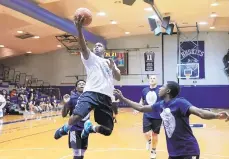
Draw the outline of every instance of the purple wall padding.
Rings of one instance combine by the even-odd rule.
[[[185,86],[181,86],[181,91],[180,96],[185,98],[191,102],[194,105],[201,108],[229,108],[229,85],[210,85],[206,86],[202,85],[200,86],[189,86],[191,87]],[[125,86],[119,87],[121,86],[116,86],[116,88],[121,90],[126,97],[136,102],[139,102],[141,94],[142,89],[147,86]],[[53,86],[60,88],[61,92],[62,96],[63,95],[70,92],[75,87],[71,86]],[[120,104],[120,106],[126,107],[126,105],[124,105]]]

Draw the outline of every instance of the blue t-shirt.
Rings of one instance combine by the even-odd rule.
[[[69,99],[68,105],[70,110],[69,115],[71,116],[74,109],[77,104],[78,99],[80,95],[79,93],[75,93],[70,96],[70,101]]]
[[[68,103],[70,110],[69,114],[72,115],[73,111],[74,110],[76,105],[77,105],[78,97],[79,99],[80,95],[78,92],[75,93],[70,96],[70,99]],[[70,131],[82,131],[84,129],[84,125],[85,121],[89,119],[89,113],[85,118],[80,121],[76,123],[71,127]]]
[[[167,147],[169,155],[170,157],[189,155],[199,155],[200,151],[198,143],[196,139],[193,134],[192,130],[189,124],[189,108],[193,105],[185,99],[183,98],[174,98],[174,99],[166,103],[163,101],[158,102],[152,106],[154,112],[155,111],[160,111],[161,113],[160,115],[162,119],[165,131],[167,143]]]
[[[147,87],[143,89],[142,94],[143,105],[152,105],[159,101],[158,93],[159,91],[159,87],[153,88]],[[161,119],[160,114],[158,112],[154,111],[150,112],[144,113],[144,116],[151,118],[157,119]]]

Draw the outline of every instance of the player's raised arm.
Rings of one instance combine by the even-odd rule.
[[[66,117],[69,112],[69,108],[67,107],[69,107],[67,103],[65,104],[64,105],[62,109],[62,117]]]
[[[108,64],[113,73],[113,76],[115,80],[120,81],[121,79],[121,73],[119,69],[118,69],[116,65],[112,59],[109,59],[109,63]]]
[[[209,119],[207,120],[214,119],[226,119],[224,120],[229,121],[229,114],[226,112],[224,112],[216,113],[205,110],[203,110],[194,106],[191,106],[189,109],[189,113],[197,116],[203,119]]]
[[[142,97],[141,98],[139,102],[139,104],[144,105]],[[140,112],[134,109],[133,114],[138,114]]]
[[[77,16],[79,17],[75,17],[74,23],[78,31],[79,37],[78,36],[79,42],[79,43],[81,50],[83,56],[86,61],[89,57],[90,53],[90,51],[89,49],[86,45],[86,44],[82,30],[83,23],[84,19],[84,17],[80,15]]]
[[[127,104],[134,109],[141,112],[149,112],[153,111],[153,107],[149,105],[147,105],[143,106],[142,104],[138,103],[135,102],[128,99],[123,96],[121,91],[116,89],[115,91],[114,89],[114,95],[118,97],[117,98],[121,99],[119,100],[122,101]]]
[[[70,111],[68,101],[69,103],[70,98],[71,97],[67,94],[63,96],[63,101],[64,105],[62,111],[62,117],[66,117],[69,112]]]

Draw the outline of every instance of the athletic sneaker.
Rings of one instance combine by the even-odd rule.
[[[150,158],[152,159],[156,159],[156,150],[152,149],[151,152]]]
[[[90,133],[95,132],[93,130],[93,126],[90,120],[87,120],[84,124],[84,128],[81,134],[81,138],[83,139],[88,137]]]
[[[56,131],[54,137],[56,140],[62,137],[63,136],[68,134],[68,125],[65,125],[63,126]]]

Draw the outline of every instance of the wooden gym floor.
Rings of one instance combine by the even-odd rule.
[[[68,141],[67,136],[63,137],[59,140],[55,140],[53,137],[55,130],[67,122],[67,118],[64,119],[55,113],[47,113],[41,115],[25,116],[29,119],[25,120],[22,116],[5,116],[0,122],[0,141],[0,159],[72,159],[72,151],[68,147]],[[145,150],[145,146],[146,142],[142,133],[142,126],[141,122],[142,114],[134,115],[132,114],[131,109],[122,109],[118,116],[118,122],[115,126],[112,136],[107,137],[97,134],[91,134],[89,141],[89,148],[85,155],[85,159],[140,159],[149,159],[150,152]],[[229,121],[227,124],[223,121],[213,120],[207,121],[191,116],[191,123],[207,124],[205,128],[193,128],[194,133],[200,145],[201,151],[201,159],[229,159]],[[167,151],[164,130],[162,127],[157,150],[157,159],[167,159]],[[93,120],[93,114],[92,116],[92,122]],[[51,116],[53,117],[46,117]]]

